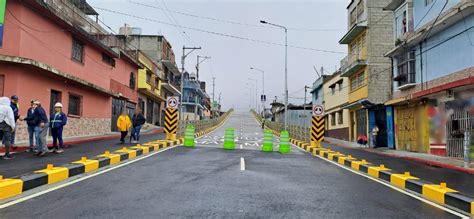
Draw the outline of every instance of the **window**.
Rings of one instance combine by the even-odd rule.
[[[366,82],[365,71],[362,71],[362,72],[355,74],[351,77],[351,90],[353,91],[358,89],[366,85]]]
[[[343,91],[342,90],[343,79],[338,85],[339,91]]]
[[[3,96],[4,94],[5,77],[4,75],[0,75],[0,95]]]
[[[132,89],[136,89],[135,88],[136,81],[135,76],[133,72],[131,72],[130,75],[129,83],[129,87]]]
[[[411,84],[416,83],[416,79],[415,78],[416,74],[415,61],[415,51],[411,51],[404,53],[399,56],[396,57],[397,63],[397,76],[393,80],[398,81],[398,85],[399,87],[407,84]]]
[[[335,86],[332,86],[331,89],[331,94],[334,95],[335,95]]]
[[[68,114],[71,115],[81,116],[82,101],[82,97],[74,94],[69,94],[69,95]]]
[[[356,8],[354,8],[353,11],[350,12],[351,26],[356,23],[357,19],[356,10]]]
[[[60,91],[52,90],[51,89],[50,102],[50,112],[48,113],[53,114],[55,112],[54,107],[54,105],[58,102],[62,102],[61,100],[61,96],[62,96]]]
[[[331,116],[331,126],[335,126],[336,124],[336,113],[332,113]]]
[[[425,6],[427,6],[431,4],[432,2],[433,4],[433,0],[425,0]]]
[[[359,17],[362,13],[363,15],[364,9],[364,0],[360,0],[359,4],[357,6],[357,14]]]
[[[149,84],[151,84],[151,79],[152,75],[150,71],[147,71],[146,74],[146,82]]]
[[[102,61],[107,64],[113,67],[115,67],[115,60],[111,57],[108,55],[104,53],[102,53]]]
[[[83,62],[84,49],[84,45],[79,41],[77,39],[73,39],[72,52],[72,59],[77,60],[75,61]]]
[[[343,111],[342,110],[338,112],[338,124],[343,124]]]

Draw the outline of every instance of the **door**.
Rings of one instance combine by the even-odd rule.
[[[116,124],[117,120],[120,115],[122,111],[125,107],[125,101],[114,97],[112,100],[112,107],[111,126],[111,131],[118,131]]]
[[[153,124],[157,126],[160,126],[160,103],[156,102],[154,102],[154,108],[153,112],[154,116],[155,120],[154,118],[154,122]]]
[[[387,147],[391,149],[395,149],[394,138],[394,119],[393,108],[392,106],[388,106],[386,109],[386,113],[387,121],[386,120],[387,128]]]
[[[61,102],[61,92],[55,90],[51,90],[50,103],[50,110],[49,115],[53,114],[54,112],[54,106],[57,102]]]
[[[153,108],[154,104],[153,100],[152,100],[148,98],[147,100],[146,109],[146,119],[147,123],[152,124],[153,124],[153,112],[154,114]]]
[[[377,147],[387,147],[387,120],[386,109],[384,108],[380,108],[375,111],[375,125],[377,125],[379,129],[379,130],[376,141],[377,141]]]

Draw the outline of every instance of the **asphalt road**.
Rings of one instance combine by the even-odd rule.
[[[455,216],[375,182],[293,148],[291,154],[267,153],[260,152],[253,142],[260,142],[257,124],[249,114],[234,113],[225,125],[206,138],[218,142],[213,144],[199,140],[196,149],[177,147],[136,162],[66,187],[0,210],[0,218],[179,218],[183,217],[242,218],[408,218],[450,218]],[[226,127],[232,126],[236,128],[242,125],[242,138],[238,140],[238,149],[231,151],[221,149],[222,145],[217,137],[223,134]],[[241,170],[241,158],[245,160],[245,170]]]

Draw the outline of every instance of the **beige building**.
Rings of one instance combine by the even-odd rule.
[[[326,112],[326,136],[328,137],[349,141],[349,110],[342,108],[348,104],[349,94],[348,89],[344,89],[349,86],[349,79],[345,77],[341,77],[341,71],[336,72],[325,81],[323,85],[324,99],[324,105]]]

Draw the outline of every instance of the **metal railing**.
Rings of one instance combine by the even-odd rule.
[[[301,141],[306,142],[310,142],[310,129],[309,127],[305,127],[293,125],[288,125],[288,129],[287,131],[289,132],[290,138]],[[265,126],[270,129],[274,131],[279,133],[284,130],[284,124],[282,123],[274,122],[267,120],[265,120]],[[260,122],[262,121],[262,117],[254,111],[252,111],[253,114],[258,120]]]
[[[225,121],[225,120],[230,114],[233,110],[234,109],[231,109],[219,117],[218,118],[202,120],[179,120],[178,123],[177,138],[180,138],[184,136],[184,134],[185,130],[188,125],[192,125],[195,127],[196,133],[202,132],[214,127],[218,126],[220,124]]]

